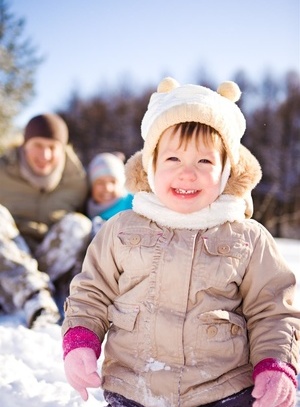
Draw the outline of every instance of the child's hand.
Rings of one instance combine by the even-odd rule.
[[[87,388],[95,388],[100,387],[101,383],[101,379],[97,372],[97,359],[95,353],[92,349],[88,348],[76,348],[68,353],[64,361],[64,365],[66,377],[70,385],[77,391],[78,391],[84,401],[88,400],[88,395]]]
[[[256,400],[253,405],[253,407],[264,407],[268,406],[277,407],[291,407],[295,406],[296,398],[296,389],[294,384],[292,380],[284,373],[280,371],[271,370],[267,370],[258,374],[255,378],[254,385],[255,383],[254,389],[252,395]]]

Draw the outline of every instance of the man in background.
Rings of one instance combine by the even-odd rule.
[[[78,157],[68,143],[69,138],[67,125],[61,117],[55,114],[42,114],[31,119],[25,128],[23,145],[8,150],[0,159],[0,309],[7,314],[23,309],[28,327],[49,322],[57,322],[60,318],[58,306],[63,300],[58,298],[54,292],[66,292],[68,284],[68,275],[70,279],[79,269],[91,230],[91,221],[82,214],[88,191],[88,185],[85,171]]]

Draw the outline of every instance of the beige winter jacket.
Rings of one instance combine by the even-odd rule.
[[[258,222],[245,218],[246,205],[244,199],[230,195],[222,196],[208,208],[195,214],[177,215],[163,207],[151,193],[139,192],[134,198],[133,209],[117,215],[106,222],[89,247],[81,273],[74,278],[71,287],[71,294],[65,305],[66,317],[62,328],[63,334],[71,327],[83,326],[95,332],[102,343],[108,331],[102,372],[104,389],[118,393],[147,407],[195,407],[224,398],[252,385],[252,367],[264,358],[277,358],[298,368],[300,312],[292,306],[295,290],[295,277],[282,258],[271,235]],[[231,188],[235,182],[232,176]]]
[[[66,306],[67,316],[63,330],[79,325],[87,327],[96,333],[102,342],[111,323],[105,350],[105,361],[103,365],[104,388],[140,402],[143,406],[196,406],[223,398],[252,385],[252,367],[262,359],[272,357],[296,365],[299,351],[296,341],[300,312],[296,312],[291,305],[294,293],[295,278],[277,252],[274,241],[265,229],[253,220],[229,223],[206,230],[182,230],[163,227],[132,211],[128,211],[115,217],[105,225],[89,247],[82,273],[74,278],[71,296]]]
[[[21,176],[19,165],[19,148],[12,149],[0,158],[0,203],[8,209],[12,215],[16,223],[18,228],[27,241],[30,246],[40,242],[48,231],[49,227],[55,223],[67,213],[77,211],[82,211],[87,196],[88,186],[84,169],[81,163],[69,145],[66,150],[66,162],[61,181],[54,190],[46,192],[33,186]]]

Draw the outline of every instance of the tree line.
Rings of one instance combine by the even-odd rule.
[[[242,97],[239,104],[247,120],[247,130],[241,142],[259,159],[263,172],[263,179],[252,193],[255,211],[253,217],[264,225],[274,236],[300,239],[300,81],[299,72],[289,72],[279,78],[275,78],[269,73],[255,83],[247,77],[245,72],[239,71],[231,79],[237,82],[242,91]],[[124,153],[126,159],[142,148],[143,142],[140,133],[140,125],[152,92],[156,90],[152,84],[138,92],[123,84],[118,92],[114,91],[99,92],[87,98],[83,98],[76,90],[72,92],[67,103],[57,111],[67,122],[70,132],[70,140],[85,166],[97,152],[120,151]],[[24,39],[24,31],[25,21],[14,16],[9,10],[8,1],[0,0],[0,153],[7,144],[7,139],[12,135],[13,121],[34,95],[34,81],[35,73],[42,61],[37,50],[28,39]],[[200,69],[197,79],[190,81],[216,90],[218,85],[204,74]]]

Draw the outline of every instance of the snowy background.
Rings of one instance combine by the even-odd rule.
[[[80,397],[68,384],[65,379],[62,360],[61,339],[60,327],[56,325],[34,331],[26,328],[21,314],[10,316],[0,316],[0,398],[2,407],[58,407],[62,406],[69,407],[102,407],[106,406],[101,389],[90,389],[90,396],[87,402],[82,401]],[[278,239],[278,244],[287,261],[298,276],[298,289],[297,300],[300,306],[300,241]],[[298,384],[297,407],[300,407],[300,388]],[[102,363],[99,359],[99,368]]]

